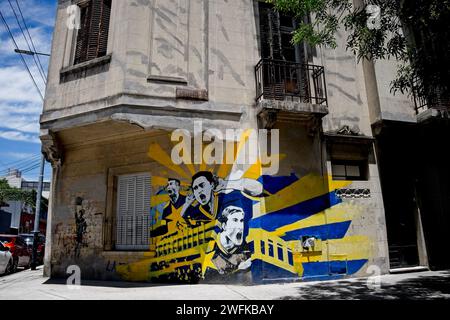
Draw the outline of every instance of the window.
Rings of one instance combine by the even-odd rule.
[[[261,1],[259,4],[259,18],[261,42],[261,57],[292,62],[299,62],[301,63],[306,61],[305,56],[306,54],[303,45],[292,45],[291,41],[293,31],[296,29],[297,23],[296,19],[291,15],[279,13],[278,11],[274,10],[272,6]]]
[[[150,245],[149,241],[150,231],[150,209],[151,187],[151,178],[149,174],[136,174],[134,175],[124,175],[118,177],[117,188],[117,202],[116,249],[121,250],[148,250]]]
[[[331,164],[332,166],[332,172],[333,180],[367,180],[367,168],[368,164],[367,161],[361,160],[363,161],[347,160],[332,160]]]
[[[80,10],[80,28],[77,35],[75,52],[74,57],[74,64],[77,64],[97,58],[105,56],[107,52],[108,33],[111,7],[111,0],[90,0],[79,4]]]

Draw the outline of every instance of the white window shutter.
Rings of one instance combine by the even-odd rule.
[[[139,174],[135,175],[126,175],[118,177],[117,201],[117,224],[116,249],[123,250],[131,249],[132,250],[148,250],[149,246],[150,224],[150,210],[151,188],[151,178],[149,174]]]

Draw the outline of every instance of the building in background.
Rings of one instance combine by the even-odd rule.
[[[2,207],[2,229],[0,229],[0,233],[28,233],[34,230],[34,209],[21,201],[5,201],[7,202]],[[20,170],[16,169],[8,169],[7,175],[3,177],[0,177],[0,179],[6,179],[11,188],[12,187],[28,191],[37,191],[38,185],[38,181],[28,181],[23,178]],[[44,206],[42,207],[40,218],[40,231],[45,234],[48,209]],[[43,182],[43,188],[42,197],[48,200],[50,192],[50,182]]]
[[[372,275],[373,269],[386,274],[390,269],[408,266],[428,266],[427,251],[428,245],[415,195],[408,181],[419,165],[396,157],[415,143],[405,131],[403,138],[385,128],[389,124],[406,128],[417,127],[418,119],[413,103],[407,96],[390,94],[389,83],[395,76],[395,61],[357,63],[353,54],[345,50],[346,33],[341,34],[337,50],[291,45],[290,39],[297,22],[292,17],[280,14],[263,2],[248,0],[232,3],[224,0],[168,1],[99,0],[79,1],[60,0],[54,32],[48,82],[41,126],[43,150],[53,169],[45,269],[50,276],[64,276],[69,265],[80,265],[83,278],[147,281],[176,281],[261,282],[292,279],[324,279]],[[210,162],[208,156],[221,160],[223,154],[211,153],[198,163],[176,164],[170,156],[180,139],[171,142],[171,134],[178,128],[190,133],[193,140],[203,138],[203,133],[230,130],[267,130],[269,139],[279,137],[279,170],[272,172],[260,162],[250,165],[239,163],[239,155],[250,142],[247,135],[224,136],[223,145],[231,145],[234,152],[231,163]],[[68,6],[78,5],[81,21],[79,30],[68,27]],[[266,140],[256,139],[262,148]]]

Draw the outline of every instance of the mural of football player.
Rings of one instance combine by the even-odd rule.
[[[219,234],[216,243],[215,253],[212,261],[220,275],[238,272],[248,271],[251,266],[250,251],[244,239],[244,223],[245,214],[242,208],[236,206],[230,205],[223,210],[219,220],[221,223],[221,230]]]
[[[172,178],[168,178],[168,183],[166,187],[167,192],[169,196],[169,201],[166,205],[163,211],[163,216],[161,217],[165,218],[168,216],[177,209],[179,209],[185,203],[185,199],[186,197],[180,194],[181,185],[180,180]]]
[[[165,219],[168,225],[168,232],[172,232],[175,228],[175,227],[179,228],[185,224],[181,216],[181,209],[186,200],[186,196],[180,194],[181,185],[180,180],[173,178],[168,178],[168,185],[165,187],[169,195],[169,201],[166,205],[163,210],[162,218]]]
[[[236,180],[226,180],[219,178],[208,171],[200,171],[193,176],[191,185],[192,193],[188,195],[181,211],[181,215],[196,225],[199,223],[206,223],[218,218],[217,213],[219,211],[223,195],[236,191],[252,196],[257,196],[262,194],[263,190],[261,183],[255,180],[244,178]]]

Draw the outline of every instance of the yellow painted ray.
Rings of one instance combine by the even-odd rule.
[[[152,186],[153,187],[155,187],[166,186],[168,182],[168,178],[166,177],[156,176],[152,176],[151,180]]]
[[[288,232],[309,227],[318,226],[329,224],[342,222],[347,221],[353,221],[353,219],[362,213],[361,208],[350,203],[341,203],[309,217],[285,226],[279,228],[270,233],[282,237]]]
[[[217,175],[222,178],[226,178],[229,174],[230,173],[234,163],[235,163],[237,151],[237,143],[233,141],[226,141],[225,139],[225,144],[226,146],[225,151],[223,155],[223,159],[222,164],[219,165],[217,169]]]
[[[250,142],[251,144],[250,137],[254,134],[254,130],[250,129],[245,129],[242,133],[239,140],[236,153],[235,152],[235,157],[233,165],[231,170],[229,176],[231,180],[236,180],[242,178],[243,174],[253,165],[249,163],[249,155],[251,147]],[[256,152],[255,156],[257,161],[258,154],[257,156],[257,150],[253,150]],[[257,145],[257,141],[253,142]],[[250,148],[246,147],[250,145]]]
[[[162,203],[169,201],[169,197],[168,194],[162,194],[158,195],[155,195],[151,196],[151,204],[152,206],[156,206]]]
[[[190,174],[193,175],[196,173],[194,165],[190,163],[188,164],[184,163],[184,164],[187,168]]]
[[[233,166],[234,165],[226,163],[225,157],[224,155],[224,160],[222,164],[219,165],[217,170],[216,173],[218,177],[224,178],[228,176]]]
[[[259,214],[262,215],[274,212],[297,204],[326,194],[335,189],[350,185],[351,181],[332,181],[328,186],[322,176],[311,174],[309,174],[274,194],[263,199],[260,204]]]
[[[191,179],[190,178],[189,174],[184,171],[181,166],[180,166],[173,164],[172,160],[166,152],[161,148],[159,144],[155,143],[152,143],[149,148],[148,155],[148,156],[167,168],[176,173],[180,176],[187,179]]]
[[[244,173],[242,177],[244,178],[257,179],[263,174],[263,168],[269,165],[263,165],[260,160],[258,158],[257,162],[248,167],[246,171]],[[287,156],[284,154],[279,154],[278,156],[279,162]]]

